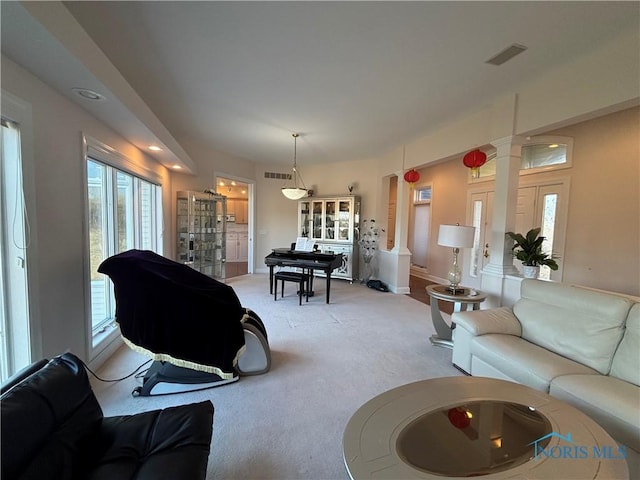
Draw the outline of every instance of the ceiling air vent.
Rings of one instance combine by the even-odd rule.
[[[291,180],[293,174],[289,173],[268,172],[264,172],[264,178],[273,179],[278,179]]]
[[[517,55],[525,51],[527,48],[526,46],[518,44],[513,44],[502,51],[485,62],[496,66],[501,65]]]

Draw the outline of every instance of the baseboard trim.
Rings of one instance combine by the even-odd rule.
[[[118,349],[124,345],[123,339],[119,335],[107,345],[89,361],[89,367],[95,371],[101,367]]]

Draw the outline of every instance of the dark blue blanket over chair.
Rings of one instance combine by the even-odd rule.
[[[155,360],[166,361],[178,366],[219,375],[222,379],[229,379],[238,373],[234,372],[235,364],[245,344],[242,320],[245,311],[232,288],[185,265],[175,262],[150,251],[130,250],[106,259],[99,267],[98,271],[109,276],[114,283],[116,303],[116,319],[126,342],[134,349],[152,356]]]

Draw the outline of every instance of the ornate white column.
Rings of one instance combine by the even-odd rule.
[[[493,211],[489,249],[489,262],[482,271],[482,290],[488,293],[487,306],[498,306],[512,304],[510,299],[519,297],[519,273],[513,262],[513,257],[511,253],[511,241],[506,237],[506,232],[514,230],[515,226],[518,189],[521,160],[521,149],[523,138],[515,136],[511,136],[491,142],[497,148],[495,188]]]

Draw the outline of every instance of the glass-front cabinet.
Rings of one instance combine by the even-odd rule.
[[[358,278],[357,257],[357,237],[356,233],[359,227],[360,205],[360,196],[347,196],[345,197],[312,197],[299,201],[298,216],[298,232],[299,236],[315,239],[318,250],[343,254],[343,264],[333,272],[332,277],[347,279],[351,281]]]
[[[224,280],[225,276],[226,248],[226,196],[188,191],[178,191],[177,198],[176,221],[177,225],[177,246],[176,261],[187,265],[204,274],[219,280]]]

